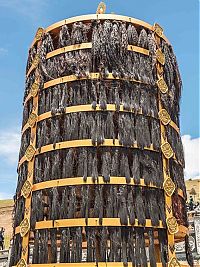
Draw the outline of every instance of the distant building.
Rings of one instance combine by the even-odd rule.
[[[190,179],[185,181],[186,187],[187,197],[189,201],[190,196],[192,196],[194,201],[196,202],[200,202],[200,177],[196,177],[192,179]]]

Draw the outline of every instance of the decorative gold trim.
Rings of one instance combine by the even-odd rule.
[[[35,39],[34,37],[35,41],[35,42],[40,41],[42,37],[44,30],[43,28],[39,27],[35,35]]]
[[[32,128],[32,126],[33,128],[37,120],[37,116],[38,118],[37,114],[33,113],[31,113],[27,122],[28,126]]]
[[[39,54],[36,54],[35,58],[33,59],[32,64],[26,75],[27,78],[33,70],[38,66],[40,59]]]
[[[97,267],[97,263],[95,262],[82,262],[80,263],[56,263],[38,264],[30,264],[27,266],[32,267]],[[98,267],[124,267],[124,266],[123,262],[98,262]],[[133,266],[131,262],[127,262],[127,267],[131,267]],[[156,267],[162,267],[162,263],[156,263]],[[147,266],[150,267],[150,263],[149,262]],[[182,267],[186,267],[186,264],[185,266],[181,265]],[[18,266],[21,267],[27,267],[25,266]]]
[[[72,177],[59,179],[46,181],[44,182],[37,183],[32,186],[32,191],[36,191],[49,188],[56,187],[69,186],[74,185],[72,186],[81,185],[90,185],[94,184],[95,185],[100,184],[104,184],[106,183],[103,181],[103,177],[99,176],[98,179],[98,180],[99,181],[93,182],[92,177],[87,177],[86,183],[83,179],[83,177]],[[119,184],[122,185],[124,184],[129,185],[136,185],[134,182],[134,178],[131,179],[131,182],[127,184],[126,179],[125,177],[115,177],[111,176],[110,178],[110,182],[105,184]],[[144,179],[140,179],[138,186],[154,188],[162,189],[151,184],[147,186],[144,182]],[[178,195],[183,198],[183,191],[180,189],[178,189]]]
[[[94,147],[91,139],[85,139],[81,140],[73,140],[61,142],[54,144],[44,145],[46,146],[41,147],[40,151],[40,153],[38,149],[36,150],[35,155],[37,155],[52,151],[61,149],[77,147]],[[119,144],[119,140],[117,139],[116,138],[114,145],[113,143],[113,139],[105,139],[103,144],[100,146],[124,147],[123,146]],[[24,161],[28,160],[25,153],[25,156],[22,157],[19,162],[19,167]],[[159,152],[153,148],[153,146],[149,147],[144,147],[144,150]],[[137,144],[132,144],[134,145],[129,148],[137,149],[139,149],[138,148]],[[31,158],[31,154],[30,157],[28,154],[28,158]],[[30,151],[32,152],[32,150],[30,147]],[[34,150],[34,147],[33,148]]]
[[[132,51],[135,52],[149,56],[149,50],[145,49],[144,48],[132,45],[128,45],[128,51]]]
[[[135,185],[144,187],[148,187],[152,188],[163,189],[156,186],[149,184],[151,185],[146,185],[144,181],[144,179],[140,179],[140,180],[139,184],[135,184],[134,181],[134,179],[132,177],[130,183],[127,183],[125,177],[115,177],[111,176],[110,178],[110,182],[105,183],[102,176],[99,176],[97,181],[94,182],[92,178],[93,177],[87,177],[87,179],[85,182],[82,177],[64,178],[55,180],[51,180],[43,182],[38,183],[33,185],[33,187],[32,191],[36,191],[49,188],[56,187],[70,186],[87,185],[110,184],[119,185]]]
[[[36,82],[35,81],[31,87],[30,94],[33,98],[34,97],[37,95],[39,88],[39,84]]]
[[[36,80],[32,85],[29,93],[24,102],[24,106],[26,104],[31,97],[36,97],[38,93],[39,89],[39,84]]]
[[[173,257],[172,257],[169,262],[168,265],[170,267],[181,267],[182,265],[178,262],[177,258]]]
[[[25,259],[21,258],[23,259],[20,259],[18,263],[17,262],[16,267],[27,267],[27,263],[26,263]]]
[[[27,179],[24,183],[24,184],[21,191],[22,196],[25,198],[29,197],[30,194],[32,190],[32,185],[30,181],[28,180]]]
[[[57,78],[49,81],[45,83],[44,84],[44,88],[42,89],[46,89],[52,86],[64,83],[76,81],[83,80],[98,80],[100,77],[100,73],[89,73],[89,75],[87,77],[79,78],[74,75],[65,76],[60,78]],[[105,80],[126,80],[128,79],[118,77],[116,78],[113,77],[112,73],[109,73]],[[129,79],[129,81],[138,83],[143,84],[150,85],[144,82],[133,79]],[[24,104],[29,100],[31,96],[30,93],[29,93],[24,102]]]
[[[172,216],[172,217],[167,218],[166,221],[168,230],[171,235],[175,235],[174,234],[178,233],[179,229],[178,224],[176,218]]]
[[[29,232],[30,228],[30,223],[28,218],[25,218],[20,224],[20,233],[21,237],[23,237]]]
[[[163,28],[157,23],[155,23],[154,26],[154,31],[161,39],[163,35]]]
[[[36,54],[35,58],[33,60],[32,65],[35,69],[38,65],[40,60],[39,54]]]
[[[160,48],[158,50],[157,48],[156,54],[156,58],[158,62],[162,65],[166,64],[165,63],[165,56],[162,52]]]
[[[106,4],[104,2],[100,2],[97,9],[96,14],[104,14],[106,10]]]
[[[165,158],[169,159],[174,156],[174,153],[172,149],[170,144],[167,142],[166,142],[162,144],[161,147],[162,153],[164,154]]]
[[[179,241],[181,240],[182,242],[182,239],[186,236],[184,235],[188,234],[188,230],[185,226],[181,225],[178,226],[179,230],[178,233],[175,234],[175,238]],[[20,232],[20,228],[18,225],[15,229],[15,235],[19,234]]]
[[[26,156],[27,161],[31,161],[36,151],[36,149],[31,145],[29,145],[25,153],[25,158]]]
[[[47,59],[51,58],[60,54],[62,54],[67,52],[79,50],[86,49],[91,49],[92,47],[92,43],[88,42],[89,43],[84,43],[71,45],[64,47],[54,50],[51,52],[47,53],[46,58]]]
[[[53,24],[46,28],[46,32],[54,31],[66,24],[71,24],[75,22],[81,21],[85,22],[97,19],[101,20],[105,20],[107,19],[123,21],[130,23],[131,23],[138,26],[142,26],[147,29],[154,31],[154,26],[150,25],[150,24],[138,19],[126,16],[119,15],[115,14],[90,14],[86,15],[78,16],[66,19]],[[164,34],[163,34],[162,38],[169,44],[169,41]]]
[[[164,181],[163,186],[164,190],[167,195],[171,197],[172,196],[174,192],[176,187],[175,186],[175,185],[170,177],[166,177],[168,178]]]
[[[158,87],[162,94],[163,93],[164,94],[168,92],[168,87],[163,77],[160,77],[159,80],[158,79],[156,83]]]
[[[92,140],[90,139],[84,139],[82,140],[73,140],[61,142],[54,144],[44,145],[46,146],[41,147],[40,152],[37,148],[35,155],[37,155],[48,152],[60,149],[70,148],[79,147],[94,147],[92,144]],[[119,140],[117,139],[116,138],[114,145],[113,143],[113,139],[105,139],[104,143],[101,145],[100,146],[120,147],[124,147],[124,146],[119,144]],[[144,147],[144,150],[153,151],[158,153],[159,151],[154,149],[152,144],[150,147]],[[22,164],[27,160],[26,155],[25,155],[20,159],[18,167]],[[132,146],[128,148],[137,149],[139,148],[136,143]],[[173,157],[177,162],[177,160],[174,154],[173,153]],[[179,164],[181,163],[179,162],[178,162]]]
[[[53,220],[55,221],[50,220],[37,222],[36,223],[35,229],[44,229],[55,228],[70,227],[89,226],[117,226],[125,226],[120,224],[120,218],[103,218],[102,220],[102,224],[99,223],[99,218],[88,218],[88,223],[86,226],[85,218],[76,218],[74,219],[69,219]],[[146,222],[145,227],[159,228],[164,228],[162,224],[162,221],[159,221],[159,225],[155,227],[154,225],[153,227],[150,219],[146,219]],[[134,227],[144,227],[144,226],[138,224],[138,220],[136,218],[135,222]],[[127,226],[132,226],[129,221]]]
[[[92,47],[92,43],[88,42],[89,43],[84,43],[72,45],[57,49],[50,52],[46,55],[46,59],[48,59],[61,54],[72,51],[87,49],[91,49]],[[149,50],[145,49],[141,47],[130,45],[129,44],[127,48],[129,52],[130,51],[131,51],[143,54],[149,56]]]
[[[52,86],[53,86],[64,83],[69,82],[77,81],[82,80],[96,80],[100,79],[100,73],[90,73],[89,72],[88,77],[78,78],[77,76],[73,75],[66,76],[59,78],[54,79],[49,81],[45,83],[44,84],[44,89],[46,89]],[[104,79],[107,80],[126,80],[128,79],[118,77],[116,78],[113,77],[112,73],[110,73],[107,75],[109,76]],[[129,81],[130,81],[142,84],[148,84],[134,79],[129,79]]]
[[[91,105],[79,105],[75,106],[66,107],[63,113],[67,114],[77,112],[93,112],[94,110]],[[50,111],[39,115],[37,118],[37,122],[39,122],[41,121],[49,118],[53,116],[52,115]],[[106,111],[103,112],[110,111],[116,112],[116,106],[113,104],[107,104],[107,108]],[[180,133],[178,126],[173,122],[171,120],[169,123],[171,127],[179,133]],[[123,109],[123,105],[120,105],[119,113],[120,112],[136,113],[134,111],[127,111]],[[26,124],[25,124],[22,130],[22,134],[23,134],[25,130],[30,126]],[[99,106],[98,104],[94,112],[98,111],[102,111]],[[143,115],[142,111],[137,113],[139,115]],[[156,118],[151,116],[147,116],[156,119],[158,118]],[[57,113],[56,116],[60,115],[60,113]]]
[[[166,110],[165,109],[161,109],[158,114],[159,117],[161,121],[164,125],[168,125],[169,124],[171,120],[170,116]]]

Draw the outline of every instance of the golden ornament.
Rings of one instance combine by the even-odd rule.
[[[161,49],[157,49],[156,54],[156,58],[158,62],[162,65],[166,64],[165,63],[165,56],[162,52]]]
[[[162,77],[158,80],[156,81],[158,82],[156,82],[159,89],[163,94],[167,93],[168,89],[168,87],[166,83],[167,82],[165,82],[163,77]]]
[[[164,181],[163,186],[164,190],[167,195],[171,197],[173,194],[175,190],[175,185],[171,178],[170,177],[166,177],[168,178]]]
[[[163,35],[163,28],[157,23],[155,23],[154,26],[154,32],[161,38]]]
[[[16,267],[27,267],[27,263],[26,263],[25,259],[21,258],[23,259],[20,259],[18,263],[17,262]]]
[[[26,198],[30,195],[30,194],[32,190],[32,183],[31,185],[30,181],[26,180],[22,188],[21,192],[25,199]]]
[[[166,221],[168,230],[171,235],[173,235],[177,233],[178,231],[179,230],[177,221],[175,217],[168,217]]]
[[[170,144],[167,142],[166,142],[162,144],[161,147],[162,153],[164,154],[165,158],[170,159],[172,156],[173,158],[174,153],[172,149]]]
[[[181,267],[181,265],[175,257],[174,257],[172,258],[171,258],[168,264],[169,267]]]
[[[23,237],[29,232],[30,228],[30,223],[28,218],[25,218],[20,224],[20,233],[21,237]]]
[[[36,149],[31,145],[29,145],[25,153],[25,154],[27,161],[31,161],[36,151]]]
[[[31,113],[30,115],[27,124],[28,122],[29,127],[32,127],[30,128],[34,127],[35,124],[37,120],[37,115],[35,113]]]
[[[168,113],[165,109],[161,109],[158,114],[161,121],[164,125],[166,125],[170,123],[171,119],[169,114]]]
[[[44,29],[40,27],[39,27],[35,35],[35,40],[37,41],[41,40],[42,34],[43,36]]]
[[[36,82],[34,82],[31,88],[30,93],[31,96],[34,97],[37,95],[39,88],[39,84]]]
[[[38,66],[40,59],[38,54],[36,54],[36,55],[32,62],[32,66],[35,68]]]
[[[97,9],[96,14],[104,14],[106,10],[106,4],[104,2],[100,2]]]

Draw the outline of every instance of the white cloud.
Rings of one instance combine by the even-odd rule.
[[[21,136],[18,130],[6,130],[6,128],[3,132],[1,129],[0,134],[0,157],[3,158],[6,163],[13,164],[17,164],[18,157],[20,144],[20,140]]]
[[[0,192],[0,200],[11,199],[13,199],[13,195],[8,193],[2,192]]]
[[[186,164],[185,171],[185,177],[186,179],[193,178],[200,175],[200,154],[199,156],[200,150],[200,137],[192,139],[190,135],[184,135],[183,137],[182,135],[182,140],[184,148],[185,160]]]

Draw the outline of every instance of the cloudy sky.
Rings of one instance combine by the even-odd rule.
[[[62,19],[78,15],[95,13],[97,6],[100,1],[94,0],[61,0],[57,1],[43,0],[0,0],[0,22],[1,26],[0,49],[0,199],[12,197],[15,190],[17,175],[16,171],[20,138],[20,132],[22,116],[22,100],[24,88],[24,77],[28,48],[33,38],[36,31],[39,26],[46,27],[51,24]],[[150,1],[146,0],[135,1],[131,0],[106,0],[108,14],[112,12],[119,14],[135,17],[146,21],[152,24],[156,22],[163,26],[166,35],[172,44],[178,59],[183,81],[183,91],[181,103],[181,133],[185,151],[186,162],[185,179],[199,175],[199,157],[198,153],[199,145],[199,82],[198,84],[199,74],[198,64],[199,58],[198,44],[199,36],[198,21],[199,5],[199,1],[177,0],[169,0],[165,1],[155,0]]]

